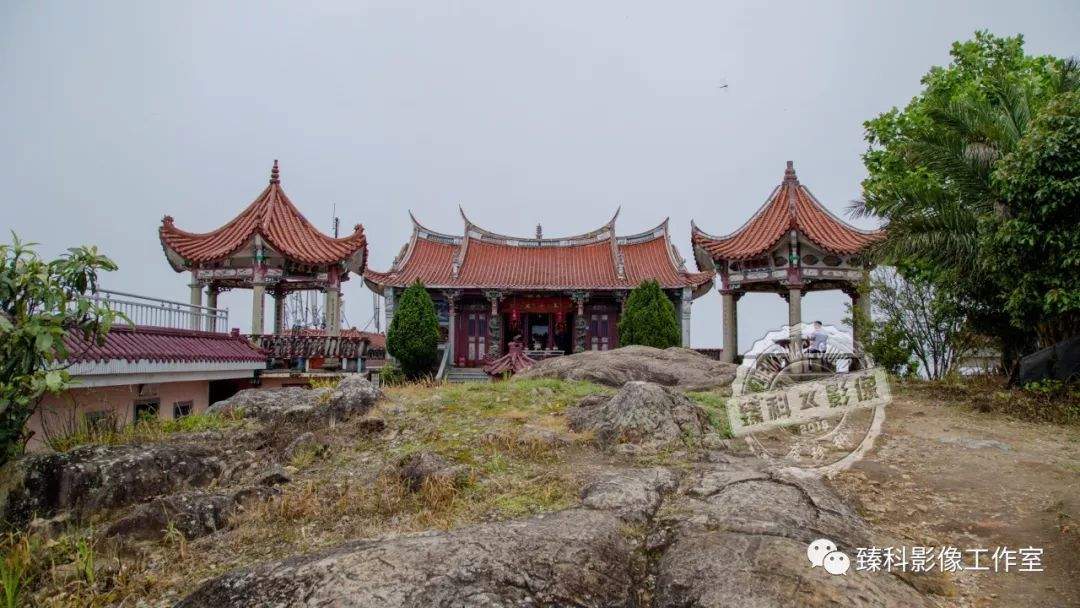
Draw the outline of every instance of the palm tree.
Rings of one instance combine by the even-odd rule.
[[[985,236],[1010,213],[995,194],[993,174],[997,162],[1016,149],[1028,129],[1035,112],[1049,100],[1063,93],[1080,91],[1080,63],[1074,58],[1062,60],[1045,86],[1023,83],[1004,71],[993,75],[986,95],[956,99],[928,98],[925,110],[926,128],[918,129],[902,144],[902,155],[911,172],[908,178],[883,189],[867,192],[864,199],[851,205],[851,215],[878,217],[886,221],[887,237],[869,253],[881,264],[919,269],[937,282],[963,286],[948,291],[962,300],[954,304],[965,311],[974,330],[1002,338],[1006,366],[1011,369],[1018,355],[1029,350],[1035,341],[1031,331],[1015,327],[1003,309],[1004,279],[989,273],[983,251]]]

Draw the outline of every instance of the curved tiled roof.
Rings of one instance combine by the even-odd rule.
[[[254,346],[245,338],[228,334],[143,326],[133,327],[118,325],[111,328],[101,346],[76,334],[65,334],[64,342],[69,354],[68,361],[74,363],[124,360],[129,362],[144,361],[159,363],[198,362],[265,362],[266,355]]]
[[[257,235],[261,236],[269,245],[287,257],[304,264],[321,265],[344,261],[360,254],[360,263],[353,266],[360,272],[366,260],[366,240],[362,226],[357,223],[352,234],[343,238],[333,238],[322,233],[311,224],[291,202],[281,187],[277,160],[275,160],[269,184],[255,200],[237,216],[222,227],[207,233],[192,233],[176,228],[170,215],[164,218],[158,232],[163,246],[187,262],[194,264],[221,261],[236,252]],[[176,271],[186,270],[173,264]]]
[[[791,228],[799,230],[804,236],[827,252],[848,255],[858,253],[871,244],[884,238],[885,234],[883,230],[865,231],[851,226],[827,210],[798,180],[792,162],[788,161],[783,181],[770,195],[766,203],[739,230],[724,236],[711,236],[692,224],[692,245],[705,249],[714,259],[733,260],[748,259],[770,252]]]
[[[652,230],[626,237],[615,236],[614,227],[618,212],[608,223],[594,231],[571,237],[544,238],[538,226],[536,238],[506,236],[479,228],[462,213],[465,229],[462,236],[433,232],[415,221],[411,238],[388,272],[364,271],[365,279],[379,289],[383,286],[406,286],[418,280],[430,288],[517,289],[528,290],[609,289],[630,289],[646,280],[655,279],[665,288],[698,287],[712,280],[713,272],[687,272],[684,262],[670,242],[667,220]]]

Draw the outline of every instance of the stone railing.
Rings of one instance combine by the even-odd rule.
[[[332,358],[355,359],[365,357],[370,341],[367,337],[340,336],[267,335],[266,335],[253,335],[248,337],[253,344],[265,351],[269,359],[295,359]]]

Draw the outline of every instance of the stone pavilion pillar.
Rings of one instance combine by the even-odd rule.
[[[251,334],[254,336],[262,336],[264,327],[264,314],[265,304],[264,300],[265,292],[265,286],[260,277],[252,286],[252,311]]]
[[[340,314],[340,290],[339,285],[335,284],[326,286],[324,293],[324,311],[327,336],[340,336],[341,331]]]
[[[212,284],[207,286],[207,295],[206,306],[214,311],[208,311],[206,322],[206,331],[214,332],[219,330],[216,326],[217,317],[215,315],[218,305],[218,299],[219,289]],[[219,331],[228,331],[228,327],[222,327]]]
[[[737,302],[742,295],[732,290],[721,290],[722,298],[723,320],[723,339],[722,362],[733,363],[738,353],[737,320]]]
[[[801,285],[790,285],[788,291],[788,312],[789,316],[788,323],[792,328],[789,333],[789,337],[792,342],[792,347],[796,348],[800,346],[794,342],[801,340],[801,330],[795,327],[802,323],[801,310],[801,302],[802,292]]]
[[[448,305],[448,325],[447,342],[445,347],[448,352],[447,358],[451,366],[455,365],[455,349],[457,317],[457,305],[461,295],[460,290],[450,290],[443,293]]]
[[[192,281],[189,286],[190,288],[190,304],[192,307],[190,310],[190,328],[194,330],[201,329],[202,310],[198,307],[202,307],[202,291],[203,287],[196,277],[195,271],[192,271]]]
[[[272,295],[274,300],[273,335],[281,335],[284,331],[285,303],[286,294],[283,291],[275,290]]]

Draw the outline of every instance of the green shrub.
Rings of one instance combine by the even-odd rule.
[[[405,290],[396,306],[393,318],[387,333],[387,352],[399,362],[402,371],[407,378],[414,379],[431,373],[438,362],[439,327],[437,314],[433,303],[423,284],[418,281]]]
[[[681,331],[674,305],[660,287],[658,282],[649,280],[644,282],[631,292],[626,302],[622,316],[619,322],[619,345],[644,345],[663,349],[681,344]]]
[[[401,368],[396,365],[391,363],[386,363],[379,371],[380,386],[397,386],[405,383],[405,378]]]

